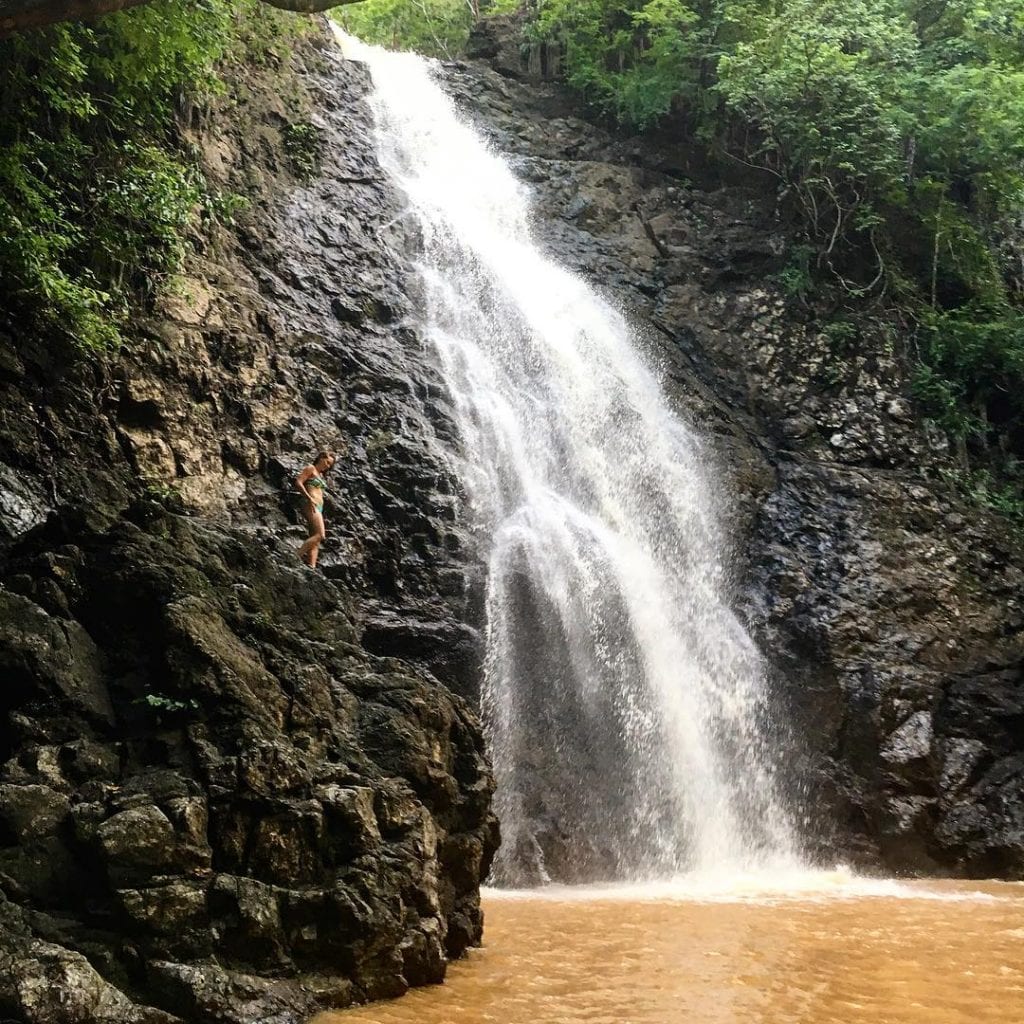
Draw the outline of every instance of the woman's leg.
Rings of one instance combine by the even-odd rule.
[[[309,567],[316,568],[319,546],[325,538],[325,530],[323,517],[321,513],[311,509],[307,514],[307,518],[310,529],[310,534],[299,550],[299,556]]]
[[[309,564],[311,568],[316,568],[320,545],[326,537],[322,514],[318,513],[316,517],[319,522],[319,527],[318,532],[314,538],[315,542],[311,548],[309,554]]]

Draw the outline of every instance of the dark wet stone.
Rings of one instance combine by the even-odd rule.
[[[738,602],[772,665],[772,685],[782,722],[773,740],[788,753],[779,766],[815,854],[909,871],[1022,875],[1019,821],[1024,813],[1024,719],[1020,714],[1024,667],[1024,554],[1017,530],[990,512],[966,504],[941,481],[954,464],[945,438],[920,420],[911,389],[912,367],[887,335],[865,320],[847,346],[830,340],[827,318],[788,299],[775,280],[796,238],[769,184],[739,167],[717,165],[682,131],[627,137],[582,119],[577,99],[544,73],[542,56],[511,17],[490,20],[476,32],[470,50],[483,61],[449,65],[446,81],[462,107],[531,184],[537,236],[548,252],[595,283],[633,318],[675,404],[710,439],[723,474],[719,509],[737,545]],[[590,849],[568,849],[557,825],[557,792],[573,790],[561,763],[586,764],[586,750],[568,753],[555,762],[538,750],[534,844],[521,855],[525,866],[540,852],[568,878],[587,864],[602,872],[599,830]]]
[[[339,60],[326,34],[297,45],[291,67],[233,68],[243,105],[228,96],[195,139],[212,186],[250,198],[236,228],[217,228],[216,244],[191,257],[177,286],[132,324],[136,337],[114,356],[76,357],[54,341],[24,342],[0,318],[0,660],[0,1013],[30,1024],[93,1021],[305,1021],[317,1008],[390,995],[443,978],[446,962],[480,939],[479,887],[498,839],[490,807],[491,778],[475,713],[426,669],[458,662],[440,639],[415,663],[381,643],[382,658],[361,646],[363,610],[415,622],[431,636],[461,638],[472,601],[463,588],[470,547],[460,539],[462,508],[437,436],[453,435],[447,401],[429,350],[410,325],[408,246],[398,200],[376,165],[364,67]],[[306,531],[293,476],[322,447],[341,454],[328,482],[328,536],[319,573],[301,567],[294,553]],[[276,128],[303,114],[315,115],[324,143],[321,175],[308,183],[291,177]],[[473,852],[467,865],[442,862],[441,851],[453,842]]]
[[[480,936],[479,886],[497,842],[490,802],[492,784],[476,717],[466,704],[431,677],[394,658],[379,659],[358,646],[345,595],[329,579],[279,559],[243,534],[149,507],[108,530],[74,533],[78,559],[66,578],[70,619],[53,619],[19,596],[7,621],[25,666],[5,706],[25,736],[52,731],[54,722],[74,722],[78,734],[59,745],[24,747],[0,766],[0,890],[28,911],[58,910],[65,923],[43,973],[64,972],[69,984],[99,995],[113,985],[140,1015],[148,1003],[190,1021],[300,1020],[323,1004],[398,994],[410,985],[442,980],[446,962]],[[86,714],[79,688],[58,677],[49,654],[52,636],[89,635],[89,693],[109,715]],[[38,553],[52,548],[52,537],[43,535],[21,545],[13,569],[45,566]],[[76,1021],[41,1008],[24,1014],[27,1021]],[[21,954],[0,928],[0,956]],[[26,916],[29,943],[48,939]],[[110,934],[88,936],[88,926],[99,920]],[[303,981],[309,971],[320,977],[314,992]],[[74,959],[88,953],[97,974]],[[74,521],[52,527],[65,538]],[[244,565],[244,591],[235,571]],[[45,655],[25,662],[27,650]]]

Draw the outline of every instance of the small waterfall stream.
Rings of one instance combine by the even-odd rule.
[[[730,607],[726,547],[715,506],[719,483],[699,437],[671,411],[624,317],[589,285],[547,257],[531,237],[529,193],[500,156],[462,119],[426,60],[344,40],[347,51],[371,67],[381,162],[405,196],[424,243],[417,259],[423,299],[421,332],[435,345],[456,409],[463,449],[455,455],[488,568],[486,670],[482,710],[498,783],[496,801],[504,842],[492,876],[496,882],[666,877],[688,871],[747,871],[796,860],[790,825],[774,783],[765,729],[769,717],[761,656]]]

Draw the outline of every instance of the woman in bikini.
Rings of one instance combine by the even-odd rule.
[[[296,478],[296,486],[306,499],[307,504],[305,510],[311,533],[299,550],[299,556],[311,569],[316,567],[319,548],[326,536],[323,515],[325,484],[323,476],[334,464],[336,460],[333,453],[325,451],[318,454],[312,464],[305,466]]]

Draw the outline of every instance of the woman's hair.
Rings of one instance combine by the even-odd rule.
[[[332,460],[336,459],[334,453],[330,451],[325,450],[318,453],[313,461],[314,465],[320,462],[328,459]]]

